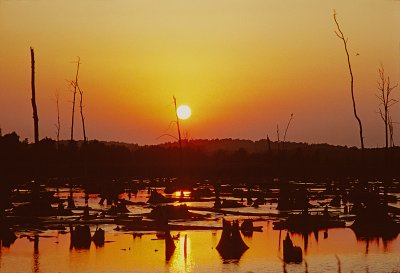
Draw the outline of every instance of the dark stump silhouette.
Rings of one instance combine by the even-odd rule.
[[[356,220],[354,222],[351,227],[355,233],[357,238],[362,239],[362,238],[381,237],[385,240],[390,240],[395,239],[398,235],[400,231],[400,225],[393,220],[388,213],[387,209],[387,205],[378,203],[378,202],[371,201],[364,207],[360,208],[356,216]]]
[[[216,248],[220,254],[224,259],[239,259],[243,254],[249,247],[245,243],[242,238],[240,234],[239,228],[239,224],[237,220],[232,222],[232,225],[228,220],[223,219],[223,229],[220,240]]]
[[[0,223],[0,237],[1,245],[5,247],[9,247],[14,243],[17,238],[14,232],[10,226],[4,223]]]
[[[73,197],[72,196],[71,194],[69,197],[68,195],[67,204],[68,202],[67,207],[69,209],[76,209],[76,208]]]
[[[150,196],[147,202],[148,203],[152,204],[156,204],[167,203],[171,201],[169,200],[168,199],[168,198],[159,193],[155,190],[152,190],[150,194]]]
[[[105,231],[101,228],[96,228],[96,230],[92,238],[92,240],[96,246],[97,247],[102,247],[104,245],[105,239]]]
[[[125,199],[121,199],[116,202],[116,205],[112,205],[110,209],[106,212],[111,215],[112,215],[128,213],[130,212],[126,206],[126,201]]]
[[[302,250],[300,247],[296,246],[294,246],[292,241],[290,238],[289,233],[287,233],[286,237],[283,241],[283,259],[285,263],[301,263],[302,261]]]
[[[73,247],[79,249],[88,249],[90,248],[91,240],[91,236],[90,229],[88,225],[79,225],[74,228],[76,229],[73,229],[72,225],[70,225],[71,245],[70,249],[71,248]]]
[[[165,255],[166,261],[169,261],[174,253],[176,247],[173,239],[171,235],[169,230],[166,230],[165,233]]]
[[[240,227],[241,231],[244,236],[250,237],[252,236],[254,231],[262,232],[262,226],[254,226],[253,224],[253,220],[251,219],[245,219],[242,223]]]

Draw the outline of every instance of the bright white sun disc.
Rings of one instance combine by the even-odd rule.
[[[188,119],[191,115],[191,110],[189,106],[186,105],[182,105],[177,108],[177,115],[179,119],[184,119],[182,120]]]

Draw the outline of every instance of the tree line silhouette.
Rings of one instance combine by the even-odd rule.
[[[359,161],[361,150],[353,147],[287,142],[284,150],[278,150],[279,143],[265,140],[256,141],[231,139],[213,140],[193,140],[182,144],[183,161],[180,160],[180,149],[177,141],[158,145],[142,146],[113,142],[104,142],[95,140],[87,141],[57,141],[47,138],[42,139],[36,144],[23,140],[14,132],[0,136],[0,167],[1,179],[10,183],[26,182],[28,180],[39,180],[44,183],[52,178],[63,179],[72,179],[96,181],[110,181],[115,178],[134,177],[138,178],[177,177],[190,177],[194,179],[244,178],[248,180],[267,181],[276,178],[306,180],[324,178],[339,179],[348,177],[377,179],[394,178],[400,176],[400,148],[395,147],[388,150],[384,148],[365,149],[365,155],[364,165]]]

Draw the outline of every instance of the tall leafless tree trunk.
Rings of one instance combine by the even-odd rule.
[[[75,81],[71,81],[70,84],[72,85],[73,89],[72,113],[71,128],[71,141],[73,141],[74,129],[74,120],[75,108],[76,96],[78,84],[78,79],[80,63],[80,57],[78,57],[76,74]]]
[[[349,52],[347,46],[347,42],[348,40],[344,35],[341,29],[337,20],[337,15],[335,10],[333,15],[335,23],[337,27],[337,31],[335,31],[336,36],[341,39],[343,43],[347,59],[348,67],[351,81],[350,83],[350,87],[353,106],[353,112],[359,126],[359,133],[361,146],[361,150],[364,151],[364,146],[363,131],[361,119],[359,117],[357,113],[354,92],[354,80],[350,59]]]
[[[277,152],[279,155],[280,151],[280,137],[279,124],[277,124],[277,131],[276,129],[277,135]]]
[[[391,106],[398,102],[398,100],[391,98],[392,91],[397,87],[397,85],[391,86],[390,81],[390,76],[386,77],[383,65],[378,68],[379,78],[377,84],[378,90],[380,91],[377,97],[380,102],[379,112],[382,119],[384,123],[385,131],[385,146],[387,150],[389,147],[389,137],[393,137],[392,130],[393,132],[393,123],[391,122],[390,111],[389,111]]]
[[[79,91],[80,97],[80,113],[81,117],[83,134],[84,138],[83,153],[84,151],[84,173],[85,181],[87,178],[87,147],[86,145],[87,141],[85,125],[85,120],[83,112],[83,92],[80,88],[78,84],[78,82],[76,82],[76,85]]]
[[[85,125],[85,120],[83,112],[83,92],[80,88],[78,84],[77,84],[80,96],[80,112],[82,124],[82,128],[84,137],[84,142],[86,142],[87,141]]]
[[[287,133],[292,120],[293,120],[293,113],[292,113],[288,122],[284,133],[283,140],[282,148],[284,151],[284,148],[286,140]]]
[[[39,143],[39,120],[37,110],[36,100],[35,83],[35,65],[34,50],[31,46],[30,48],[31,62],[31,85],[32,95],[31,102],[33,111],[34,129],[34,137],[35,143]]]
[[[389,127],[390,143],[390,147],[393,147],[391,148],[395,147],[394,138],[394,130],[392,118],[389,115],[389,124],[388,128]]]
[[[56,101],[57,115],[57,123],[55,125],[56,129],[57,145],[57,149],[58,147],[60,135],[60,130],[61,126],[60,119],[59,100],[59,93],[58,90],[55,94]]]
[[[180,127],[179,118],[177,112],[177,105],[175,96],[173,96],[173,99],[175,111],[176,120],[178,135],[178,140],[180,152],[180,158],[182,164],[182,143]]]
[[[85,181],[87,178],[87,145],[86,147],[87,142],[86,129],[85,124],[85,120],[83,110],[84,105],[83,104],[83,90],[80,88],[78,80],[79,80],[79,74],[80,62],[80,58],[78,55],[77,66],[76,75],[74,81],[70,81],[70,84],[73,88],[73,105],[72,112],[71,133],[71,141],[73,141],[74,119],[76,96],[77,92],[79,92],[80,98],[79,106],[82,125],[83,136],[83,140],[84,142],[81,148],[83,152],[84,173]]]

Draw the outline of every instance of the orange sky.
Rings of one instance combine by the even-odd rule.
[[[3,133],[16,131],[24,138],[33,139],[32,109],[30,103],[30,45],[35,48],[37,76],[37,102],[39,111],[40,135],[55,138],[56,107],[53,94],[59,90],[61,103],[61,138],[69,138],[71,103],[72,96],[67,81],[74,79],[76,55],[81,57],[80,85],[84,92],[88,139],[115,140],[145,144],[151,144],[172,140],[158,137],[163,134],[174,118],[172,95],[177,96],[178,104],[184,103],[192,107],[192,117],[181,124],[191,138],[247,138],[255,140],[268,136],[276,140],[276,126],[279,122],[282,134],[291,113],[295,116],[287,138],[292,141],[319,142],[347,145],[359,145],[357,123],[353,117],[346,60],[342,43],[334,34],[333,9],[337,10],[342,29],[348,37],[356,84],[355,93],[361,118],[365,129],[365,142],[368,147],[382,146],[384,142],[383,124],[378,114],[378,102],[375,96],[379,64],[383,63],[393,82],[400,82],[400,1],[383,0],[369,1],[362,0],[344,1],[297,0],[293,1],[261,0],[143,1],[124,0],[114,1],[75,0],[69,1],[0,1],[0,123]],[[392,108],[393,120],[400,122],[400,103]],[[79,120],[77,119],[76,139],[82,138]],[[396,125],[396,143],[400,144],[400,126]],[[400,87],[395,96],[400,99]]]

